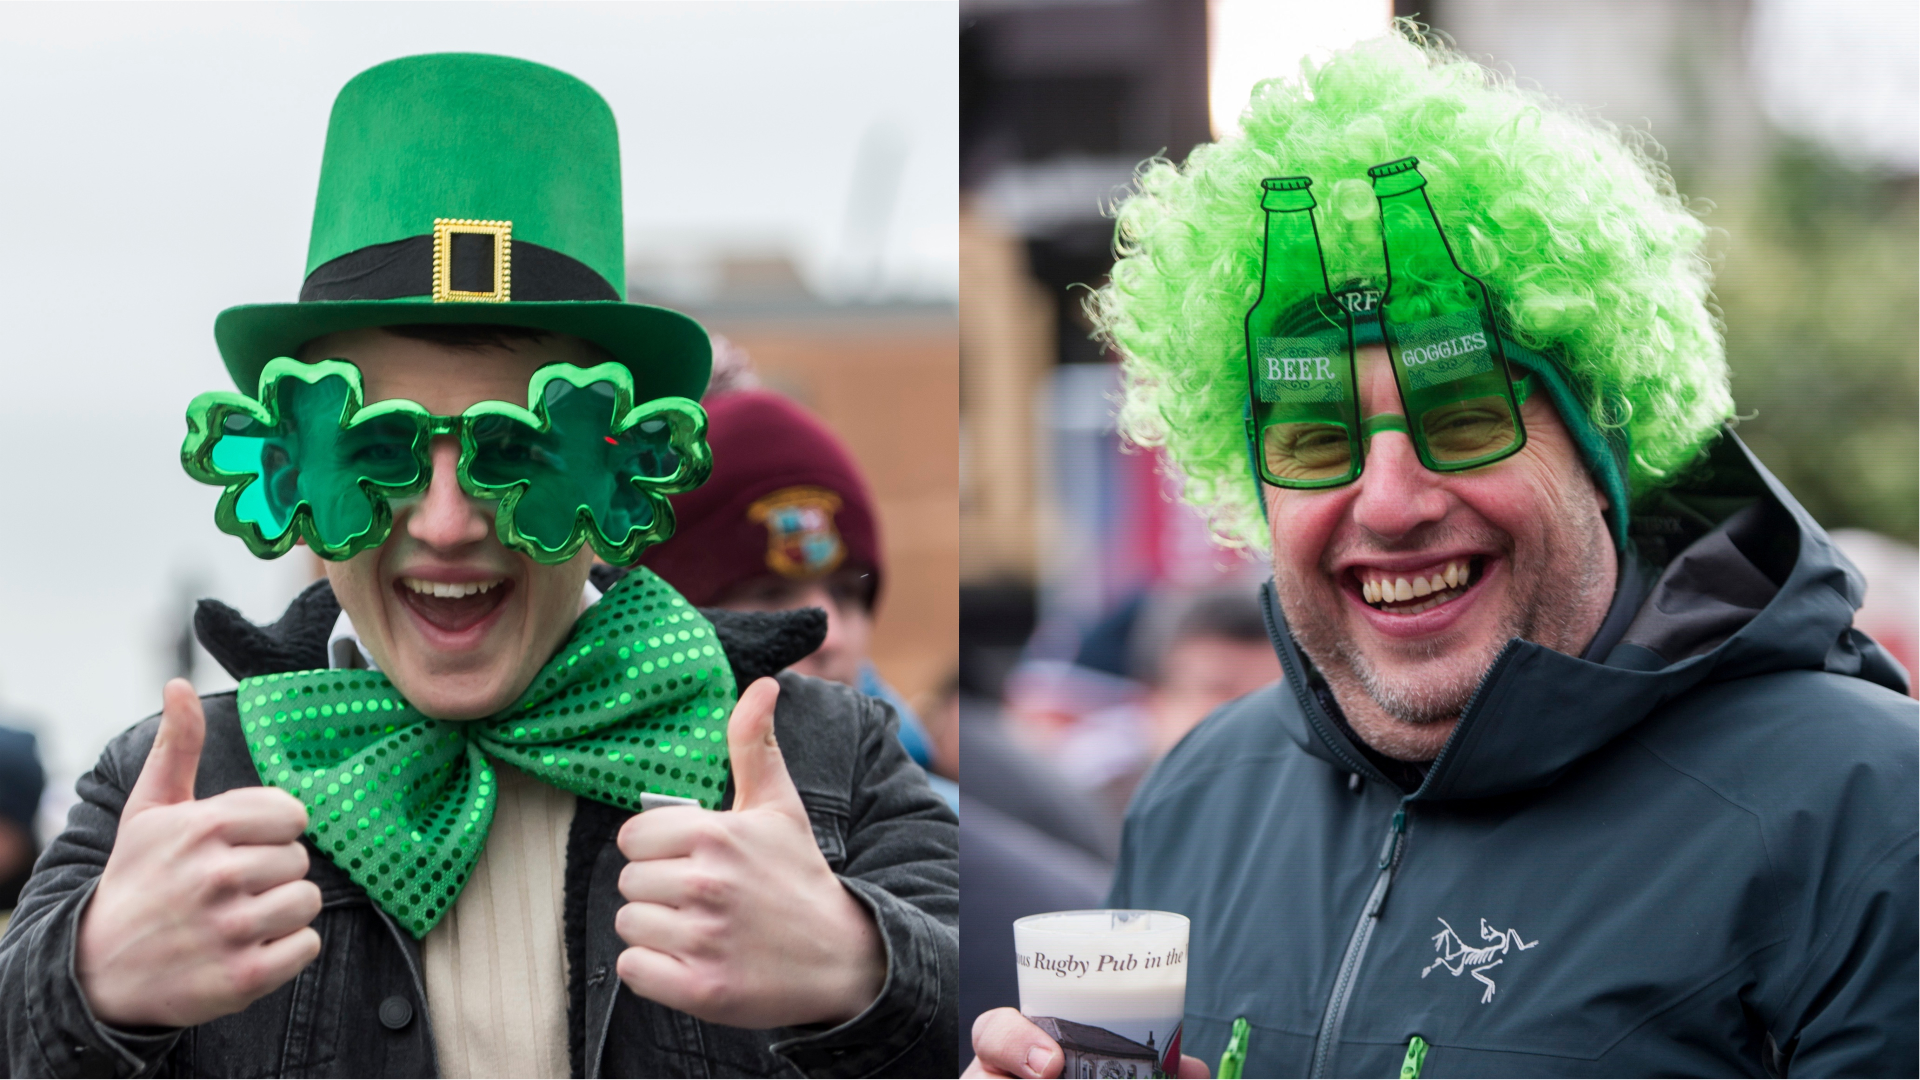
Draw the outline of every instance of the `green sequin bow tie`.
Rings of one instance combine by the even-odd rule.
[[[718,806],[729,774],[724,730],[737,693],[731,670],[710,622],[649,570],[636,568],[580,617],[569,640],[536,676],[520,702],[489,719],[456,723],[428,718],[408,703],[385,676],[373,671],[311,670],[248,678],[237,689],[240,718],[261,781],[296,796],[309,810],[308,838],[417,938],[424,936],[450,908],[480,857],[494,813],[493,758],[568,791],[638,812],[643,793],[693,799],[710,810]]]

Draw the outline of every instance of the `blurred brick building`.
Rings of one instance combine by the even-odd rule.
[[[671,266],[638,264],[628,271],[634,300],[664,303],[688,313],[747,352],[761,384],[794,398],[819,415],[847,444],[867,478],[877,504],[887,575],[873,638],[873,660],[885,678],[913,703],[935,688],[955,667],[958,646],[959,484],[959,348],[956,310],[949,304],[896,301],[837,301],[816,295],[782,252],[732,252],[701,254]]]

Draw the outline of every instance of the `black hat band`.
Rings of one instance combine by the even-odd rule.
[[[435,235],[427,234],[358,249],[322,264],[307,276],[298,297],[303,302],[399,299],[435,295]],[[511,240],[511,301],[619,301],[621,297],[607,280],[580,261],[558,251],[516,238]],[[471,296],[499,292],[504,282],[495,280],[497,262],[493,245],[502,241],[483,232],[456,232],[447,239],[446,288]]]

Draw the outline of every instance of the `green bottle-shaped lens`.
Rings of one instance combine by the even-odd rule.
[[[1261,295],[1246,317],[1251,432],[1262,479],[1287,487],[1323,487],[1346,483],[1356,476],[1360,461],[1350,321],[1331,295],[1312,213],[1311,180],[1305,176],[1268,179],[1262,182],[1266,232]]]
[[[1380,207],[1389,281],[1381,305],[1382,327],[1398,385],[1408,413],[1409,430],[1424,466],[1450,472],[1493,462],[1520,450],[1525,438],[1486,286],[1458,266],[1428,200],[1416,157],[1408,157],[1368,169]]]

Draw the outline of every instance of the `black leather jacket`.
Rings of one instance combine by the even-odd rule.
[[[708,1023],[631,993],[614,973],[623,944],[613,930],[624,861],[614,841],[627,812],[580,797],[568,844],[564,916],[569,975],[568,1023],[573,1076],[955,1076],[958,884],[956,819],[899,746],[892,709],[845,686],[783,673],[775,729],[821,850],[845,885],[873,913],[887,950],[888,971],[882,994],[862,1015],[831,1029],[744,1030]],[[77,985],[73,963],[79,920],[113,845],[120,811],[155,737],[159,718],[152,716],[115,738],[76,788],[81,800],[37,865],[0,947],[0,1035],[10,1076],[430,1076],[438,1074],[418,945],[333,864],[311,849],[309,877],[322,891],[321,955],[292,980],[239,1013],[185,1030],[122,1031],[94,1019]],[[326,666],[323,646],[340,608],[325,581],[303,592],[278,624],[257,628],[223,605],[204,601],[195,621],[201,641],[237,677]],[[779,671],[817,646],[825,627],[817,610],[760,616],[707,610],[740,684]],[[208,731],[196,785],[198,798],[259,783],[244,744],[232,693],[204,697]]]

